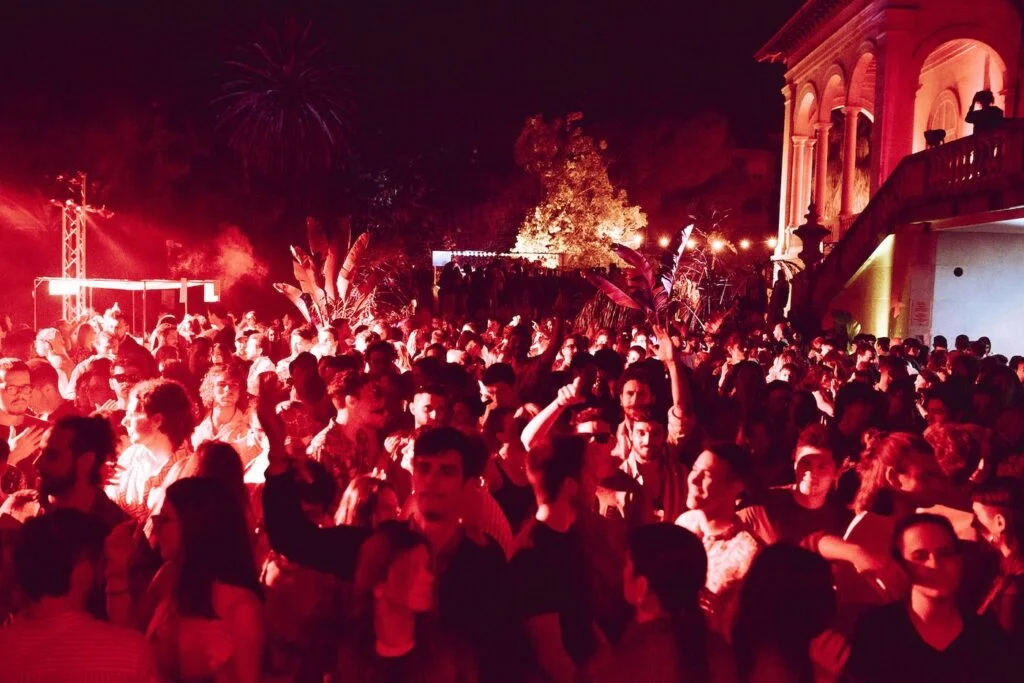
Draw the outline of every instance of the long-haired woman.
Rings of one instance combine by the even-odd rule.
[[[244,390],[245,382],[240,370],[234,365],[215,365],[208,371],[201,384],[200,393],[206,415],[196,428],[192,436],[193,447],[198,447],[203,441],[220,441],[230,444],[238,453],[244,465],[248,465],[263,449],[262,433],[255,425],[252,413],[248,410]]]
[[[114,552],[108,539],[107,596],[111,620],[143,627],[152,645],[161,680],[224,683],[254,683],[260,680],[263,649],[263,626],[261,593],[244,513],[222,481],[211,478],[183,478],[171,485],[153,519],[155,540],[163,563],[140,602],[132,605],[124,572],[124,554]]]
[[[341,644],[335,683],[367,683],[379,681],[404,681],[412,683],[474,683],[477,679],[476,665],[469,654],[439,633],[428,615],[435,605],[435,578],[431,553],[427,539],[404,523],[393,521],[382,524],[360,549],[353,589],[353,619],[349,633]]]

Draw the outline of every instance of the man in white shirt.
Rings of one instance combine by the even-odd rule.
[[[97,620],[86,611],[87,600],[94,585],[102,556],[105,526],[97,517],[73,509],[58,509],[27,521],[14,551],[13,561],[18,582],[31,601],[30,605],[11,625],[0,630],[0,660],[3,664],[3,680],[10,683],[41,683],[45,681],[103,681],[107,683],[154,683],[158,681],[149,646],[143,634]]]

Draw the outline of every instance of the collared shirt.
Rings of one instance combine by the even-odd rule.
[[[375,468],[386,469],[388,462],[381,454],[372,436],[364,430],[359,430],[354,443],[345,433],[344,426],[338,423],[336,418],[332,418],[327,427],[314,437],[308,449],[308,455],[314,460],[324,465],[337,481],[341,491],[346,487],[351,479],[362,474],[368,474]]]
[[[118,481],[105,487],[106,494],[123,509],[138,521],[144,521],[150,514],[159,497],[159,490],[167,487],[181,476],[187,456],[182,449],[172,454],[155,452],[141,444],[135,444],[126,449],[117,459],[117,466],[120,471]]]
[[[205,418],[196,428],[192,436],[192,444],[195,449],[205,441],[220,441],[230,444],[238,453],[244,465],[249,463],[264,450],[265,438],[261,430],[254,425],[252,412],[246,410],[236,409],[230,420],[214,430],[212,415]]]
[[[265,372],[276,372],[276,368],[273,362],[268,358],[262,356],[253,361],[248,373],[246,387],[248,393],[253,396],[257,396],[259,392],[259,376]]]
[[[158,680],[149,646],[141,633],[97,620],[83,612],[70,612],[38,619],[23,618],[0,630],[0,661],[2,665],[2,680],[8,683],[55,683],[59,681],[78,681],[84,683],[154,683]]]
[[[706,588],[712,593],[717,595],[738,584],[748,571],[760,545],[752,534],[744,529],[739,519],[724,533],[713,535],[706,534],[704,530],[704,514],[699,510],[689,510],[676,520],[676,524],[685,528],[697,535],[702,541],[706,551],[708,560],[708,570]]]

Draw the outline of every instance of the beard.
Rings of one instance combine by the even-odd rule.
[[[51,474],[40,474],[39,492],[40,498],[44,500],[51,496],[59,495],[68,492],[76,482],[76,478],[73,470],[61,475]]]

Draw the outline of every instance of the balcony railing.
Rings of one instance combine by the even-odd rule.
[[[970,136],[904,158],[845,233],[816,268],[800,274],[794,284],[794,294],[809,291],[813,312],[819,316],[825,313],[829,304],[880,244],[913,210],[955,201],[981,192],[1005,189],[1024,180],[1024,120],[1012,120],[996,131]]]

